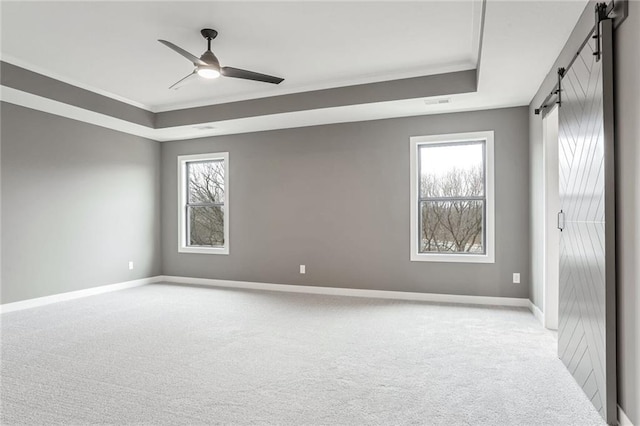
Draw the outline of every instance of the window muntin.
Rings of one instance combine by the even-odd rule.
[[[462,134],[411,137],[411,261],[471,262],[494,263],[493,152],[493,132],[477,132]]]
[[[228,254],[229,250],[228,231],[228,153],[219,153],[188,156],[179,156],[178,161],[180,181],[179,186],[180,197],[179,232],[180,243],[179,252],[195,253]]]

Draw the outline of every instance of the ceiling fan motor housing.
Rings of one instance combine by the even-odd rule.
[[[220,65],[219,61],[215,55],[209,50],[208,50],[199,58],[203,61],[215,68],[219,70],[220,69]]]

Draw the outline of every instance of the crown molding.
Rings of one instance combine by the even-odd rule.
[[[164,104],[151,107],[152,112],[159,113],[211,106],[237,102],[257,100],[274,97],[283,96],[330,89],[339,89],[351,86],[361,85],[375,83],[381,83],[404,79],[414,78],[472,70],[476,69],[476,65],[471,61],[465,61],[444,66],[424,68],[415,70],[408,72],[403,72],[383,74],[373,74],[357,78],[327,81],[318,83],[292,87],[288,89],[278,91],[277,93],[263,91],[253,95],[246,94],[242,95],[222,97],[214,100],[199,100],[187,102]]]
[[[77,87],[114,100],[125,103],[138,108],[143,109],[149,112],[156,112],[149,106],[144,104],[99,88],[86,84],[77,80],[60,75],[49,71],[43,68],[34,65],[30,63],[3,53],[0,56],[0,61],[5,62],[10,64],[55,80],[72,85]]]

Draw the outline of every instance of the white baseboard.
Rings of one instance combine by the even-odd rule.
[[[164,276],[162,280],[170,283],[246,289],[316,294],[372,298],[448,303],[522,307],[529,307],[529,300],[524,298],[491,297],[481,296],[458,295],[393,291],[358,289],[278,284],[198,278],[171,276]]]
[[[163,276],[155,276],[141,279],[101,286],[75,291],[47,296],[10,303],[0,305],[0,313],[5,313],[32,308],[69,300],[120,290],[131,288],[162,281]]]
[[[528,304],[528,306],[530,310],[535,317],[540,323],[540,324],[544,326],[545,324],[543,312],[534,304],[529,299]]]
[[[171,276],[155,276],[146,278],[91,288],[0,305],[0,314],[32,308],[69,300],[161,282],[166,282],[180,284],[189,284],[218,287],[250,289],[300,293],[344,296],[434,302],[445,303],[522,307],[531,307],[529,299],[520,298],[494,297],[408,292],[310,286],[276,284],[212,279]]]
[[[634,426],[633,424],[626,414],[618,404],[618,422],[619,426]]]

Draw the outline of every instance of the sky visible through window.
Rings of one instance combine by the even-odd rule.
[[[425,145],[420,151],[420,172],[422,176],[431,175],[437,178],[441,177],[455,169],[468,171],[483,167],[483,145],[479,142],[473,142],[469,144],[443,145]]]

